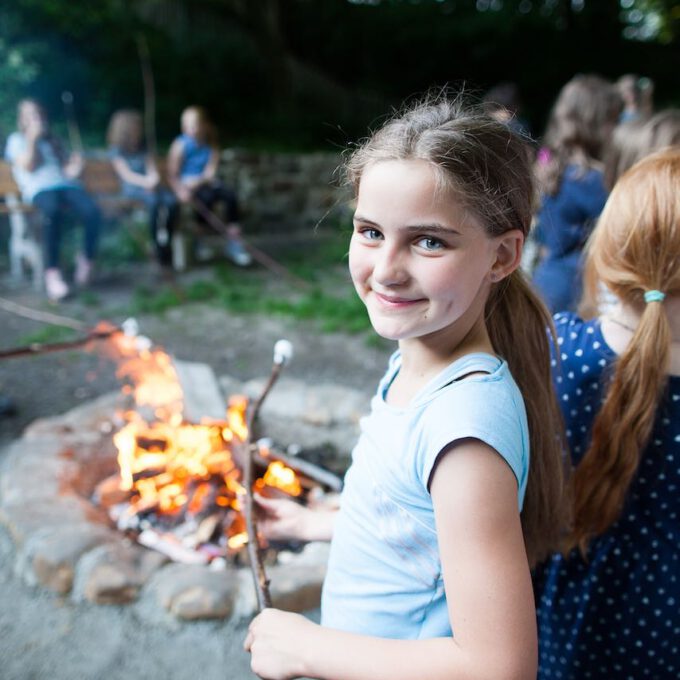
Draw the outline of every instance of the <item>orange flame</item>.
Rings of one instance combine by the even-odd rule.
[[[133,338],[118,333],[114,338],[115,346],[122,359],[117,375],[127,381],[124,390],[153,422],[148,422],[138,411],[130,410],[122,414],[125,424],[114,436],[120,470],[121,488],[130,492],[130,514],[145,510],[168,514],[180,513],[200,513],[207,503],[240,514],[245,490],[241,482],[242,474],[232,455],[234,445],[246,440],[248,433],[246,417],[248,401],[243,395],[230,398],[224,421],[193,424],[182,421],[183,395],[170,357],[162,351],[138,346]],[[293,496],[301,495],[302,489],[294,471],[277,461],[272,461],[262,479],[255,481],[254,488],[261,488],[265,485],[278,488]],[[227,545],[230,550],[237,550],[248,542],[242,515],[236,514],[227,531]]]

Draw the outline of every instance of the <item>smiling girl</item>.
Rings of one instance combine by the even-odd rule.
[[[517,269],[532,213],[534,195],[529,150],[511,129],[455,99],[419,104],[386,124],[347,159],[347,175],[358,196],[349,257],[352,280],[378,334],[399,342],[361,428],[337,514],[315,513],[290,502],[261,499],[261,531],[270,537],[290,536],[307,540],[332,539],[320,626],[296,614],[267,609],[253,621],[244,645],[252,654],[252,669],[263,678],[494,678],[535,678],[537,653],[535,614],[529,568],[558,542],[563,526],[563,489],[559,413],[551,390],[548,339],[549,316]]]

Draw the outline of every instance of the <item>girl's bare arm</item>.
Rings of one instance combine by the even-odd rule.
[[[191,190],[182,181],[180,177],[180,171],[184,154],[184,147],[183,143],[180,139],[176,139],[171,145],[168,152],[167,165],[168,183],[173,191],[182,202],[187,202],[191,200]]]
[[[210,158],[203,172],[202,177],[203,182],[210,182],[216,177],[219,164],[219,150],[214,146],[211,150]]]
[[[146,189],[153,189],[156,185],[158,181],[158,174],[156,170],[154,175],[148,171],[149,166],[147,165],[147,173],[140,173],[134,172],[123,158],[117,157],[112,159],[112,165],[118,177],[126,183]],[[154,164],[153,169],[156,169]]]
[[[450,449],[439,461],[431,485],[450,618],[455,637],[424,640],[392,640],[345,633],[321,627],[298,615],[268,609],[253,621],[245,645],[251,652],[253,670],[263,677],[284,679],[303,676],[328,680],[402,680],[422,677],[431,680],[478,679],[487,680],[523,680],[536,678],[537,640],[533,595],[517,506],[517,482],[511,470],[496,452],[477,440],[465,440]]]

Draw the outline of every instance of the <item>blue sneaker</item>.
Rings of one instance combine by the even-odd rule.
[[[250,265],[252,262],[252,258],[245,248],[241,241],[232,239],[226,243],[224,250],[224,254],[237,265],[243,267]]]

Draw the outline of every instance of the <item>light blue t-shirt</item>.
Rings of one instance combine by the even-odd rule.
[[[15,131],[8,138],[5,151],[5,158],[11,165],[14,178],[20,190],[24,201],[30,203],[37,194],[45,190],[79,186],[78,182],[66,176],[53,144],[45,138],[38,139],[37,148],[41,158],[41,163],[32,171],[25,170],[16,163],[18,156],[25,152],[28,142],[22,133]]]
[[[425,386],[404,409],[387,405],[384,394],[401,366],[399,351],[392,356],[389,367],[372,401],[370,414],[361,421],[361,432],[346,479],[331,546],[328,570],[322,594],[322,624],[335,629],[388,638],[415,639],[451,636],[432,502],[428,488],[432,470],[441,451],[454,441],[471,437],[483,441],[497,451],[510,466],[518,481],[518,510],[523,504],[529,466],[529,435],[524,402],[505,361],[484,353],[471,354],[455,361]]]

